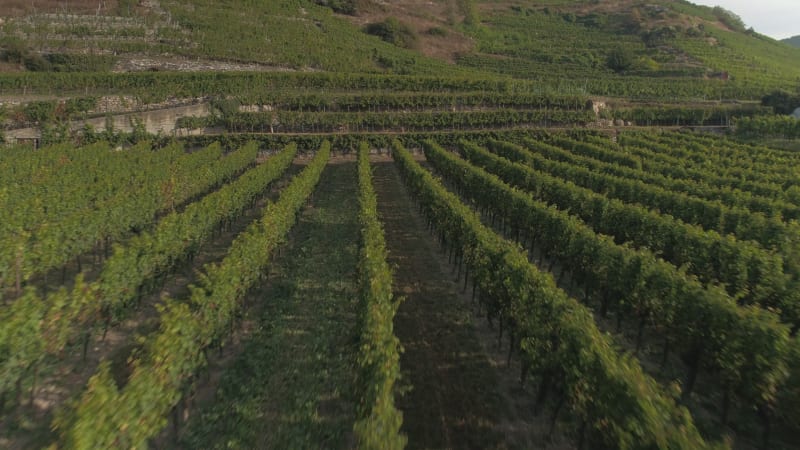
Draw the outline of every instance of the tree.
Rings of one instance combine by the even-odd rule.
[[[713,9],[713,13],[718,20],[732,30],[742,32],[746,32],[746,27],[740,16],[739,16],[733,12],[719,6],[715,6]]]
[[[623,47],[617,47],[609,53],[606,63],[610,69],[618,73],[624,72],[633,66],[635,58],[631,51]]]
[[[800,107],[800,94],[795,95],[783,90],[776,90],[763,97],[761,102],[763,106],[772,107],[777,114],[786,114],[784,115],[792,114],[796,108]]]
[[[370,24],[365,27],[365,32],[378,37],[385,41],[402,48],[414,48],[417,43],[417,37],[413,30],[406,24],[393,17],[389,17],[383,21]]]

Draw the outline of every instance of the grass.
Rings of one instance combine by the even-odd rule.
[[[340,448],[352,445],[352,429],[356,413],[353,388],[357,339],[355,315],[357,306],[356,284],[359,232],[357,208],[355,161],[330,164],[323,174],[313,202],[304,212],[291,237],[291,243],[273,267],[262,297],[263,307],[257,325],[258,330],[245,345],[236,361],[223,375],[214,403],[191,419],[181,441],[184,448]]]

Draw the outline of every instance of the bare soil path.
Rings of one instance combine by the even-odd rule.
[[[569,448],[558,435],[554,440],[545,439],[546,419],[534,417],[531,395],[520,386],[515,363],[508,369],[504,351],[497,349],[495,334],[480,317],[474,314],[469,295],[465,293],[435,240],[427,231],[425,220],[406,191],[393,162],[385,158],[373,164],[379,215],[384,224],[390,264],[394,266],[394,279],[396,295],[405,297],[395,319],[395,332],[404,348],[401,358],[402,382],[411,390],[397,400],[404,415],[403,431],[408,435],[410,448]]]

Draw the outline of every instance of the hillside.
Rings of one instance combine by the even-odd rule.
[[[800,35],[798,35],[783,40],[781,41],[787,43],[796,47],[800,47]]]
[[[800,106],[800,50],[746,28],[734,13],[677,0],[4,0],[0,2],[0,449],[217,448],[346,448],[400,450],[406,448],[800,450],[800,121],[787,116]]]
[[[381,1],[280,1],[258,2],[194,0],[133,1],[101,2],[101,8],[89,8],[94,2],[37,2],[37,8],[26,7],[26,2],[12,2],[0,7],[0,45],[4,49],[2,71],[257,70],[262,71],[320,71],[492,77],[501,76],[536,81],[565,93],[578,92],[617,97],[669,98],[757,98],[774,88],[793,89],[800,74],[800,52],[750,30],[723,10],[693,5],[688,2],[628,0],[610,3],[554,0],[532,1],[457,1],[425,2],[417,0]]]

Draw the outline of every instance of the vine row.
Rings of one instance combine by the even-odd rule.
[[[586,441],[591,447],[624,448],[670,447],[675,448],[714,448],[700,437],[687,411],[666,395],[652,378],[645,375],[636,361],[615,351],[609,338],[599,331],[590,312],[557,287],[551,275],[538,271],[519,247],[500,237],[481,223],[477,215],[450,193],[413,159],[408,151],[395,141],[393,152],[395,160],[408,187],[433,226],[438,230],[441,240],[453,246],[482,297],[490,300],[500,316],[511,328],[512,340],[520,352],[526,374],[536,374],[540,380],[539,404],[550,391],[558,397],[556,412],[565,404],[579,421],[579,447]]]
[[[61,448],[141,448],[166,426],[168,414],[187,392],[201,367],[205,365],[207,349],[224,339],[235,325],[236,314],[249,288],[263,277],[273,250],[284,242],[289,231],[296,221],[301,208],[313,191],[330,156],[330,145],[325,143],[306,169],[282,192],[278,202],[268,204],[261,220],[251,225],[235,239],[223,262],[206,267],[200,286],[193,286],[187,303],[168,299],[160,307],[161,318],[159,330],[147,338],[142,352],[132,363],[133,371],[121,390],[112,377],[108,363],[102,363],[98,371],[90,380],[87,388],[70,413],[58,418],[54,426],[61,432]]]

